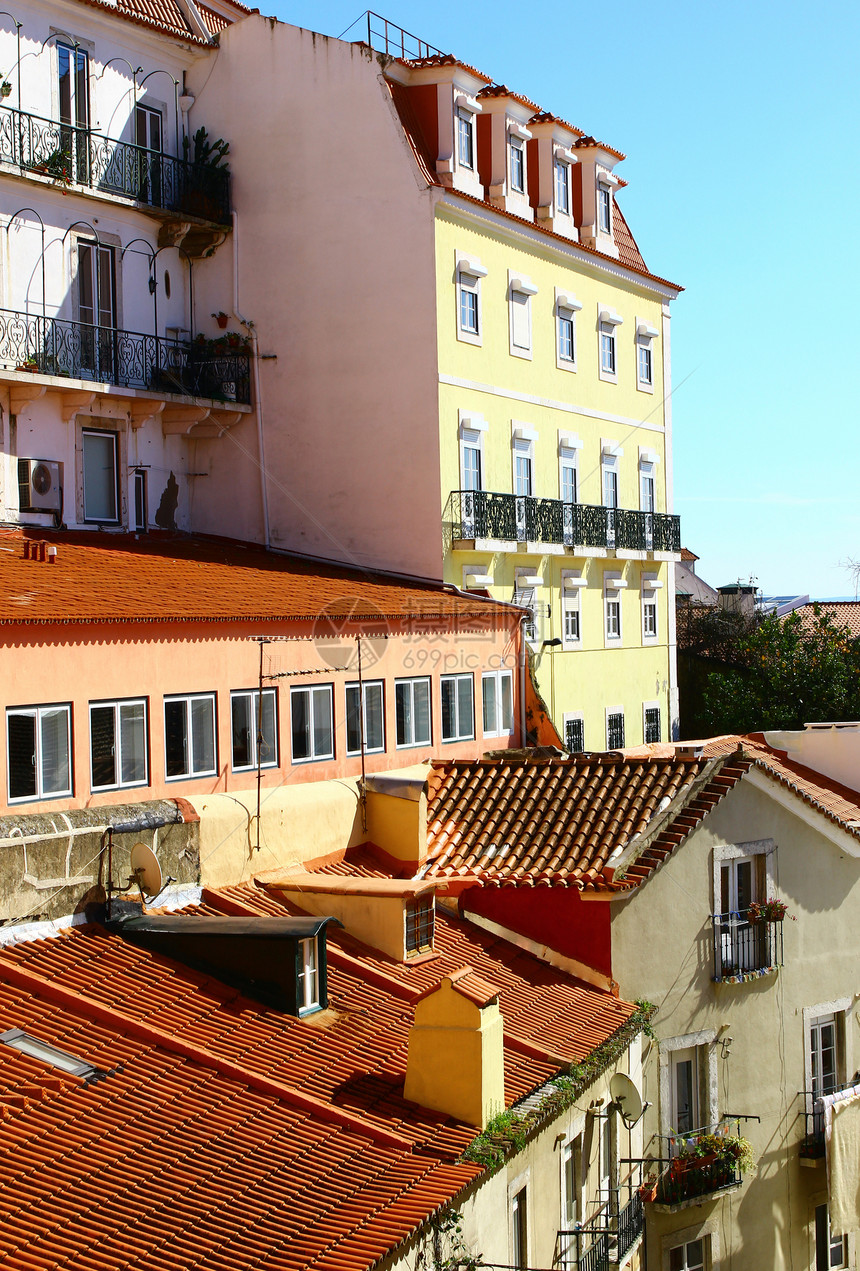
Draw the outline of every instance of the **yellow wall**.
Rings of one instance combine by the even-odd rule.
[[[597,506],[602,503],[601,440],[618,442],[619,507],[640,508],[639,447],[650,449],[660,457],[655,469],[656,511],[670,511],[663,413],[663,299],[653,288],[619,278],[617,270],[575,261],[552,241],[522,232],[501,218],[477,220],[443,202],[436,216],[441,474],[443,505],[461,485],[459,423],[461,410],[483,415],[483,489],[503,493],[513,493],[512,420],[534,427],[534,495],[559,500],[559,431],[575,434],[584,442],[578,453],[578,502]],[[606,707],[624,707],[626,745],[643,742],[643,702],[660,704],[662,740],[670,738],[670,604],[674,591],[673,565],[665,559],[617,559],[611,548],[575,556],[561,545],[538,545],[542,550],[490,552],[452,550],[449,532],[446,538],[445,578],[464,586],[464,569],[494,577],[493,595],[511,600],[517,567],[542,575],[546,584],[535,597],[542,609],[539,641],[562,637],[561,570],[583,570],[589,584],[581,593],[581,644],[574,650],[547,651],[536,666],[539,685],[559,729],[567,712],[583,714],[586,749],[604,749]],[[488,272],[481,282],[482,345],[476,346],[457,339],[456,252],[477,257]],[[508,270],[522,272],[539,290],[531,301],[533,359],[513,356],[509,347]],[[555,288],[572,293],[584,306],[576,315],[577,371],[560,370],[556,363]],[[625,321],[616,329],[617,385],[599,379],[598,305],[614,309]],[[622,642],[607,648],[604,635],[603,570],[620,571],[629,586],[621,594]],[[636,323],[644,321],[662,333],[652,344],[653,395],[636,389]],[[658,639],[642,644],[641,573],[657,575]]]

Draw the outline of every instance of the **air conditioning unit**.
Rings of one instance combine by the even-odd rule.
[[[23,512],[62,511],[62,483],[63,463],[47,460],[18,458],[19,510]]]

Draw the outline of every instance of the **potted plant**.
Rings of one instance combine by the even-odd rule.
[[[16,369],[22,371],[35,372],[39,370],[39,363],[37,357],[33,354],[29,354],[17,365]]]
[[[639,1198],[644,1202],[653,1202],[656,1198],[658,1185],[658,1181],[656,1177],[648,1175],[639,1186],[638,1191]]]
[[[10,81],[4,78],[0,86],[0,98],[6,99],[12,94],[12,85]]]
[[[207,220],[220,220],[223,210],[219,195],[229,174],[226,157],[229,152],[229,144],[222,139],[210,141],[206,127],[200,127],[194,135],[192,144],[187,136],[183,138],[183,150],[186,163],[186,186],[182,198],[182,211]]]
[[[216,315],[214,312],[211,316],[215,318],[219,328],[226,329],[229,319],[229,315],[223,311],[219,311]]]
[[[794,920],[793,916],[788,914],[788,907],[786,903],[776,897],[763,901],[754,901],[750,903],[748,914],[749,922],[753,924],[782,922],[786,916]]]

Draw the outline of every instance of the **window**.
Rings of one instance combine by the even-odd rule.
[[[708,1238],[704,1237],[674,1247],[669,1250],[669,1271],[707,1271],[710,1265],[707,1246]]]
[[[581,610],[580,593],[585,581],[580,571],[562,572],[561,602],[562,612],[562,637],[564,645],[578,644],[581,639]]]
[[[555,168],[556,212],[567,215],[570,213],[570,169],[569,164],[559,159],[555,159]]]
[[[435,903],[434,896],[430,894],[416,899],[405,906],[405,950],[407,955],[432,949],[434,936]]]
[[[146,532],[148,527],[147,473],[139,469],[133,473],[134,521],[134,531],[139,532]]]
[[[10,1029],[0,1035],[0,1042],[17,1051],[68,1074],[88,1078],[98,1071],[94,1065],[18,1029]]]
[[[291,691],[292,757],[294,763],[333,758],[334,752],[332,688],[329,684],[307,688],[295,688]]]
[[[644,706],[644,741],[647,744],[658,743],[661,741],[661,730],[660,707],[656,706]]]
[[[640,506],[643,512],[654,514],[655,509],[655,487],[654,464],[649,462],[640,462]]]
[[[83,520],[88,523],[115,524],[119,523],[118,444],[118,435],[111,432],[85,430],[82,433],[83,501]]]
[[[528,497],[532,495],[533,447],[532,442],[515,438],[513,442],[513,461],[514,491],[515,495]]]
[[[574,319],[572,314],[561,311],[557,317],[558,357],[563,362],[575,362],[574,325]]]
[[[69,179],[86,182],[88,178],[88,161],[89,153],[87,132],[90,120],[89,83],[89,59],[86,49],[57,43],[58,71],[58,93],[59,117],[61,125],[59,137],[64,166]]]
[[[575,314],[583,307],[577,299],[566,291],[555,288],[556,303],[555,307],[556,323],[556,364],[559,369],[576,372],[576,337]]]
[[[576,450],[561,446],[559,456],[559,474],[560,496],[563,503],[572,504],[578,502],[578,483],[577,454]]]
[[[669,1120],[671,1131],[678,1135],[683,1135],[702,1128],[700,1109],[699,1076],[699,1051],[695,1046],[671,1051],[669,1059],[670,1079],[670,1103]]]
[[[579,1208],[579,1197],[578,1192],[581,1169],[581,1136],[564,1143],[562,1150],[561,1169],[562,1173],[561,1204],[562,1229],[570,1233],[578,1220]],[[571,1254],[575,1252],[575,1244],[570,1249]]]
[[[525,193],[525,159],[523,139],[511,136],[509,142],[510,184],[512,192]]]
[[[256,769],[259,762],[259,767],[278,767],[276,691],[273,687],[261,690],[239,691],[231,693],[232,763],[233,771]]]
[[[612,750],[622,749],[625,744],[624,712],[615,710],[607,712],[606,725],[607,749]]]
[[[72,794],[71,763],[71,705],[64,704],[7,709],[7,760],[9,801],[48,798]]]
[[[582,715],[564,715],[564,740],[566,750],[571,753],[584,752],[584,721]]]
[[[825,1128],[823,1108],[816,1101],[823,1095],[831,1094],[845,1087],[847,1074],[856,1066],[852,1060],[849,1068],[846,1053],[846,1019],[850,1020],[851,998],[844,998],[803,1009],[805,1048],[804,1064],[806,1095],[806,1137],[823,1149]]]
[[[720,871],[721,906],[720,930],[721,936],[721,961],[723,973],[756,969],[759,965],[759,948],[762,934],[757,925],[750,924],[748,912],[750,903],[761,895],[757,882],[757,863],[754,856],[737,856],[722,863]]]
[[[475,492],[482,490],[482,455],[481,432],[463,428],[461,432],[461,490]]]
[[[609,591],[604,598],[605,618],[605,636],[607,641],[621,641],[621,602],[617,592]]]
[[[602,185],[598,185],[598,223],[600,231],[607,234],[611,233],[611,197],[609,189]]]
[[[456,262],[457,320],[457,329],[458,339],[474,344],[480,344],[482,336],[481,301],[481,279],[487,275],[487,270],[476,258],[461,256],[458,252]]]
[[[606,508],[617,509],[619,505],[618,461],[616,456],[604,453],[602,463],[602,482],[603,504]]]
[[[652,352],[650,342],[640,339],[638,343],[638,381],[641,386],[653,386]]]
[[[616,373],[616,346],[615,327],[606,323],[600,323],[600,368],[602,374],[614,377]]]
[[[479,330],[478,281],[467,276],[461,277],[460,292],[460,326],[462,331],[477,335]]]
[[[431,741],[430,686],[429,678],[396,681],[395,686],[396,730],[396,743],[398,747],[405,747],[429,745]]]
[[[834,1013],[812,1018],[809,1027],[809,1068],[812,1092],[815,1098],[831,1093],[838,1089],[840,1084],[839,1078],[837,1017]]]
[[[472,739],[474,735],[474,683],[472,674],[445,676],[441,677],[442,741],[447,742]]]
[[[364,683],[360,688],[358,684],[350,684],[346,686],[346,707],[347,753],[353,755],[362,753],[362,729],[363,731],[364,753],[379,753],[385,750],[384,719],[384,689],[382,681]],[[363,708],[360,712],[360,701],[363,693]]]
[[[483,714],[483,731],[485,736],[494,736],[509,735],[513,730],[513,677],[511,671],[501,670],[482,674]]]
[[[164,699],[165,725],[165,767],[167,779],[214,775],[216,770],[215,719],[215,693],[208,693]]]
[[[161,205],[161,173],[163,145],[163,122],[161,112],[147,105],[138,104],[135,109],[135,141],[140,150],[138,154],[141,167],[141,176],[138,188],[137,196],[140,201],[157,205]]]
[[[816,1271],[830,1271],[834,1268],[844,1268],[848,1266],[847,1236],[841,1235],[833,1235],[830,1228],[829,1210],[827,1203],[815,1207]]]
[[[651,641],[656,640],[658,634],[657,617],[657,604],[656,593],[652,590],[646,588],[643,580],[642,603],[642,627],[643,641]]]
[[[298,940],[298,967],[297,971],[298,987],[298,1007],[300,1015],[319,1007],[319,970],[318,941],[315,936]]]
[[[610,1116],[607,1114],[599,1118],[598,1160],[599,1198],[601,1203],[608,1207],[610,1198],[611,1162],[611,1151],[612,1137]]]
[[[147,744],[148,740],[147,717],[147,704],[145,698],[113,702],[90,703],[91,781],[91,788],[95,790],[147,784]]]
[[[538,641],[538,624],[537,587],[540,577],[527,568],[516,569],[513,599],[514,604],[530,611],[530,618],[525,622],[523,630],[526,640],[533,644]]]
[[[512,1262],[517,1271],[525,1271],[528,1267],[528,1221],[527,1188],[523,1187],[514,1194],[511,1201],[512,1241]]]
[[[474,169],[474,116],[472,112],[461,107],[457,107],[457,116],[458,161],[460,166],[470,169]]]
[[[116,253],[114,248],[94,241],[80,240],[78,244],[77,290],[79,320],[81,324],[79,357],[81,370],[93,378],[108,382],[115,381],[115,348],[117,317]]]
[[[518,355],[531,352],[532,341],[531,330],[531,295],[519,290],[511,289],[509,300],[511,352]]]

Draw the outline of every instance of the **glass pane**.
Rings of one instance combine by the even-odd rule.
[[[395,688],[396,734],[396,741],[398,745],[412,744],[414,726],[411,695],[411,684],[397,684]]]
[[[429,681],[416,681],[413,686],[414,734],[413,741],[417,744],[429,745],[431,738],[430,703],[430,690]]]
[[[115,522],[117,518],[116,441],[114,433],[83,433],[83,455],[84,515],[85,520]]]
[[[512,674],[507,672],[501,674],[501,730],[505,732],[513,731],[513,699],[512,695],[513,689]]]
[[[498,729],[497,721],[496,680],[494,674],[482,676],[483,710],[483,733],[496,733]]]
[[[738,861],[736,868],[737,892],[737,911],[742,912],[747,910],[752,900],[752,861]]]
[[[48,709],[40,711],[40,739],[42,790],[43,794],[62,793],[70,789],[69,712],[66,707],[54,709]]]
[[[379,751],[384,749],[383,691],[382,684],[372,684],[365,687],[365,724],[366,734],[365,743],[368,751]]]
[[[93,324],[95,320],[94,253],[91,244],[81,243],[78,247],[78,292],[79,314],[81,323]]]
[[[36,734],[35,713],[11,713],[7,716],[8,746],[9,798],[22,798],[33,797],[37,794],[36,771]]]
[[[188,774],[187,747],[187,703],[183,700],[165,702],[165,769],[167,777],[183,776]]]
[[[57,49],[58,54],[59,100],[60,122],[72,124],[72,49],[59,43]]]
[[[358,686],[349,686],[346,690],[346,708],[347,748],[350,753],[360,753],[361,745],[360,695]]]
[[[442,740],[450,740],[456,737],[456,687],[455,682],[449,679],[442,679],[441,684],[442,728]]]
[[[94,788],[117,785],[117,775],[115,753],[115,711],[112,705],[91,707],[90,716],[91,750],[92,784]]]
[[[88,54],[83,50],[77,49],[75,55],[76,68],[75,81],[75,124],[81,128],[87,128],[89,123],[88,95]]]
[[[310,742],[310,690],[301,690],[291,693],[292,750],[294,759],[299,760],[311,757]]]
[[[463,489],[470,491],[479,491],[481,487],[480,464],[480,450],[470,446],[463,446]]]
[[[145,783],[147,774],[146,753],[146,707],[144,702],[120,704],[121,772],[122,784]]]
[[[670,1271],[685,1271],[685,1262],[683,1246],[671,1249],[669,1253],[669,1263]]]
[[[312,689],[313,703],[313,753],[315,757],[330,757],[333,753],[332,728],[331,694],[329,688]]]
[[[694,1072],[692,1060],[682,1060],[675,1065],[676,1124],[672,1128],[678,1132],[683,1133],[697,1128],[694,1101]]]
[[[467,738],[472,737],[474,732],[473,699],[473,682],[471,676],[459,678],[458,685],[458,713],[459,733],[460,737]]]
[[[699,1239],[688,1243],[686,1247],[686,1265],[687,1271],[700,1271],[704,1266],[704,1244],[703,1240]]]
[[[256,761],[254,744],[252,698],[250,694],[233,695],[231,703],[232,741],[232,761],[234,768],[250,767],[255,765]]]
[[[264,690],[262,697],[262,715],[260,732],[262,740],[260,742],[261,751],[260,762],[262,766],[275,766],[278,760],[276,730],[276,702],[274,690]],[[258,700],[258,695],[254,695],[255,707]]]
[[[112,249],[107,247],[98,247],[97,252],[98,322],[99,326],[115,327],[114,300],[114,258]]]
[[[214,701],[210,698],[200,698],[191,700],[192,769],[195,774],[210,772],[215,768],[214,721]]]

